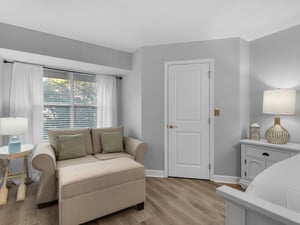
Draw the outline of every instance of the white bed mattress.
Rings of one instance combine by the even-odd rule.
[[[271,202],[298,212],[300,213],[300,153],[298,155],[277,163],[271,166],[258,175],[248,187],[246,191],[248,194],[256,196]]]

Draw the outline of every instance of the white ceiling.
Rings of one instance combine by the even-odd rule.
[[[132,52],[142,46],[180,42],[184,42],[234,37],[240,37],[250,41],[289,27],[300,24],[300,0],[0,0],[0,22],[6,23],[31,29],[78,40],[121,50]]]

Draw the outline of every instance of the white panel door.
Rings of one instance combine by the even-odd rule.
[[[168,166],[169,176],[193,178],[205,179],[209,179],[209,120],[209,67],[209,63],[199,63],[195,64],[169,65],[167,73],[168,85]]]

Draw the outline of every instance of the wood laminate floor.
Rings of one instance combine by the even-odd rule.
[[[215,190],[218,185],[213,182],[193,179],[171,178],[146,178],[146,196],[145,209],[140,211],[137,210],[133,207],[124,210],[84,224],[85,225],[225,225],[225,211],[223,199],[216,194]],[[37,209],[35,201],[35,197],[38,185],[34,183],[27,186],[27,195],[25,201],[19,202],[15,201],[18,186],[13,185],[9,190],[8,203],[4,206],[0,206],[0,225],[58,225],[58,208],[57,204],[41,209]],[[238,185],[232,187],[238,188]]]

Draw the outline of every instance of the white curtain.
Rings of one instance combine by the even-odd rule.
[[[116,78],[112,76],[102,75],[96,75],[97,85],[97,104],[98,108],[97,113],[97,126],[100,127],[113,127],[117,126],[118,121],[117,120],[117,99],[116,82]]]
[[[4,64],[2,56],[0,56],[0,117],[3,117],[4,113],[3,106],[3,95],[4,91],[3,93],[4,74]],[[1,146],[5,145],[3,143],[3,138],[1,134],[0,137],[0,146]],[[0,174],[0,185],[2,185],[2,178],[3,174],[1,172]]]
[[[4,116],[3,115],[3,97],[2,98],[1,96],[3,96],[3,93],[2,85],[4,81],[3,76],[4,78],[4,64],[2,56],[0,54],[0,84],[1,84],[0,88],[0,117]],[[0,140],[0,146],[2,146],[1,139]]]
[[[9,115],[9,102],[11,78],[12,64],[5,63],[4,64],[3,59],[0,55],[0,117],[8,117]],[[9,137],[5,135],[0,135],[0,146],[8,145],[7,144],[9,140]],[[2,174],[0,171],[0,185],[2,181]]]
[[[43,66],[32,65],[20,63],[14,63],[11,76],[10,102],[9,105],[9,117],[24,117],[28,118],[28,130],[25,134],[20,136],[22,143],[30,143],[35,145],[39,144],[42,140],[43,108]],[[12,160],[10,168],[10,172],[14,173],[22,170],[22,163],[17,160]],[[36,180],[38,176],[38,172],[33,169],[31,165],[31,159],[29,165],[30,174],[32,179]]]

